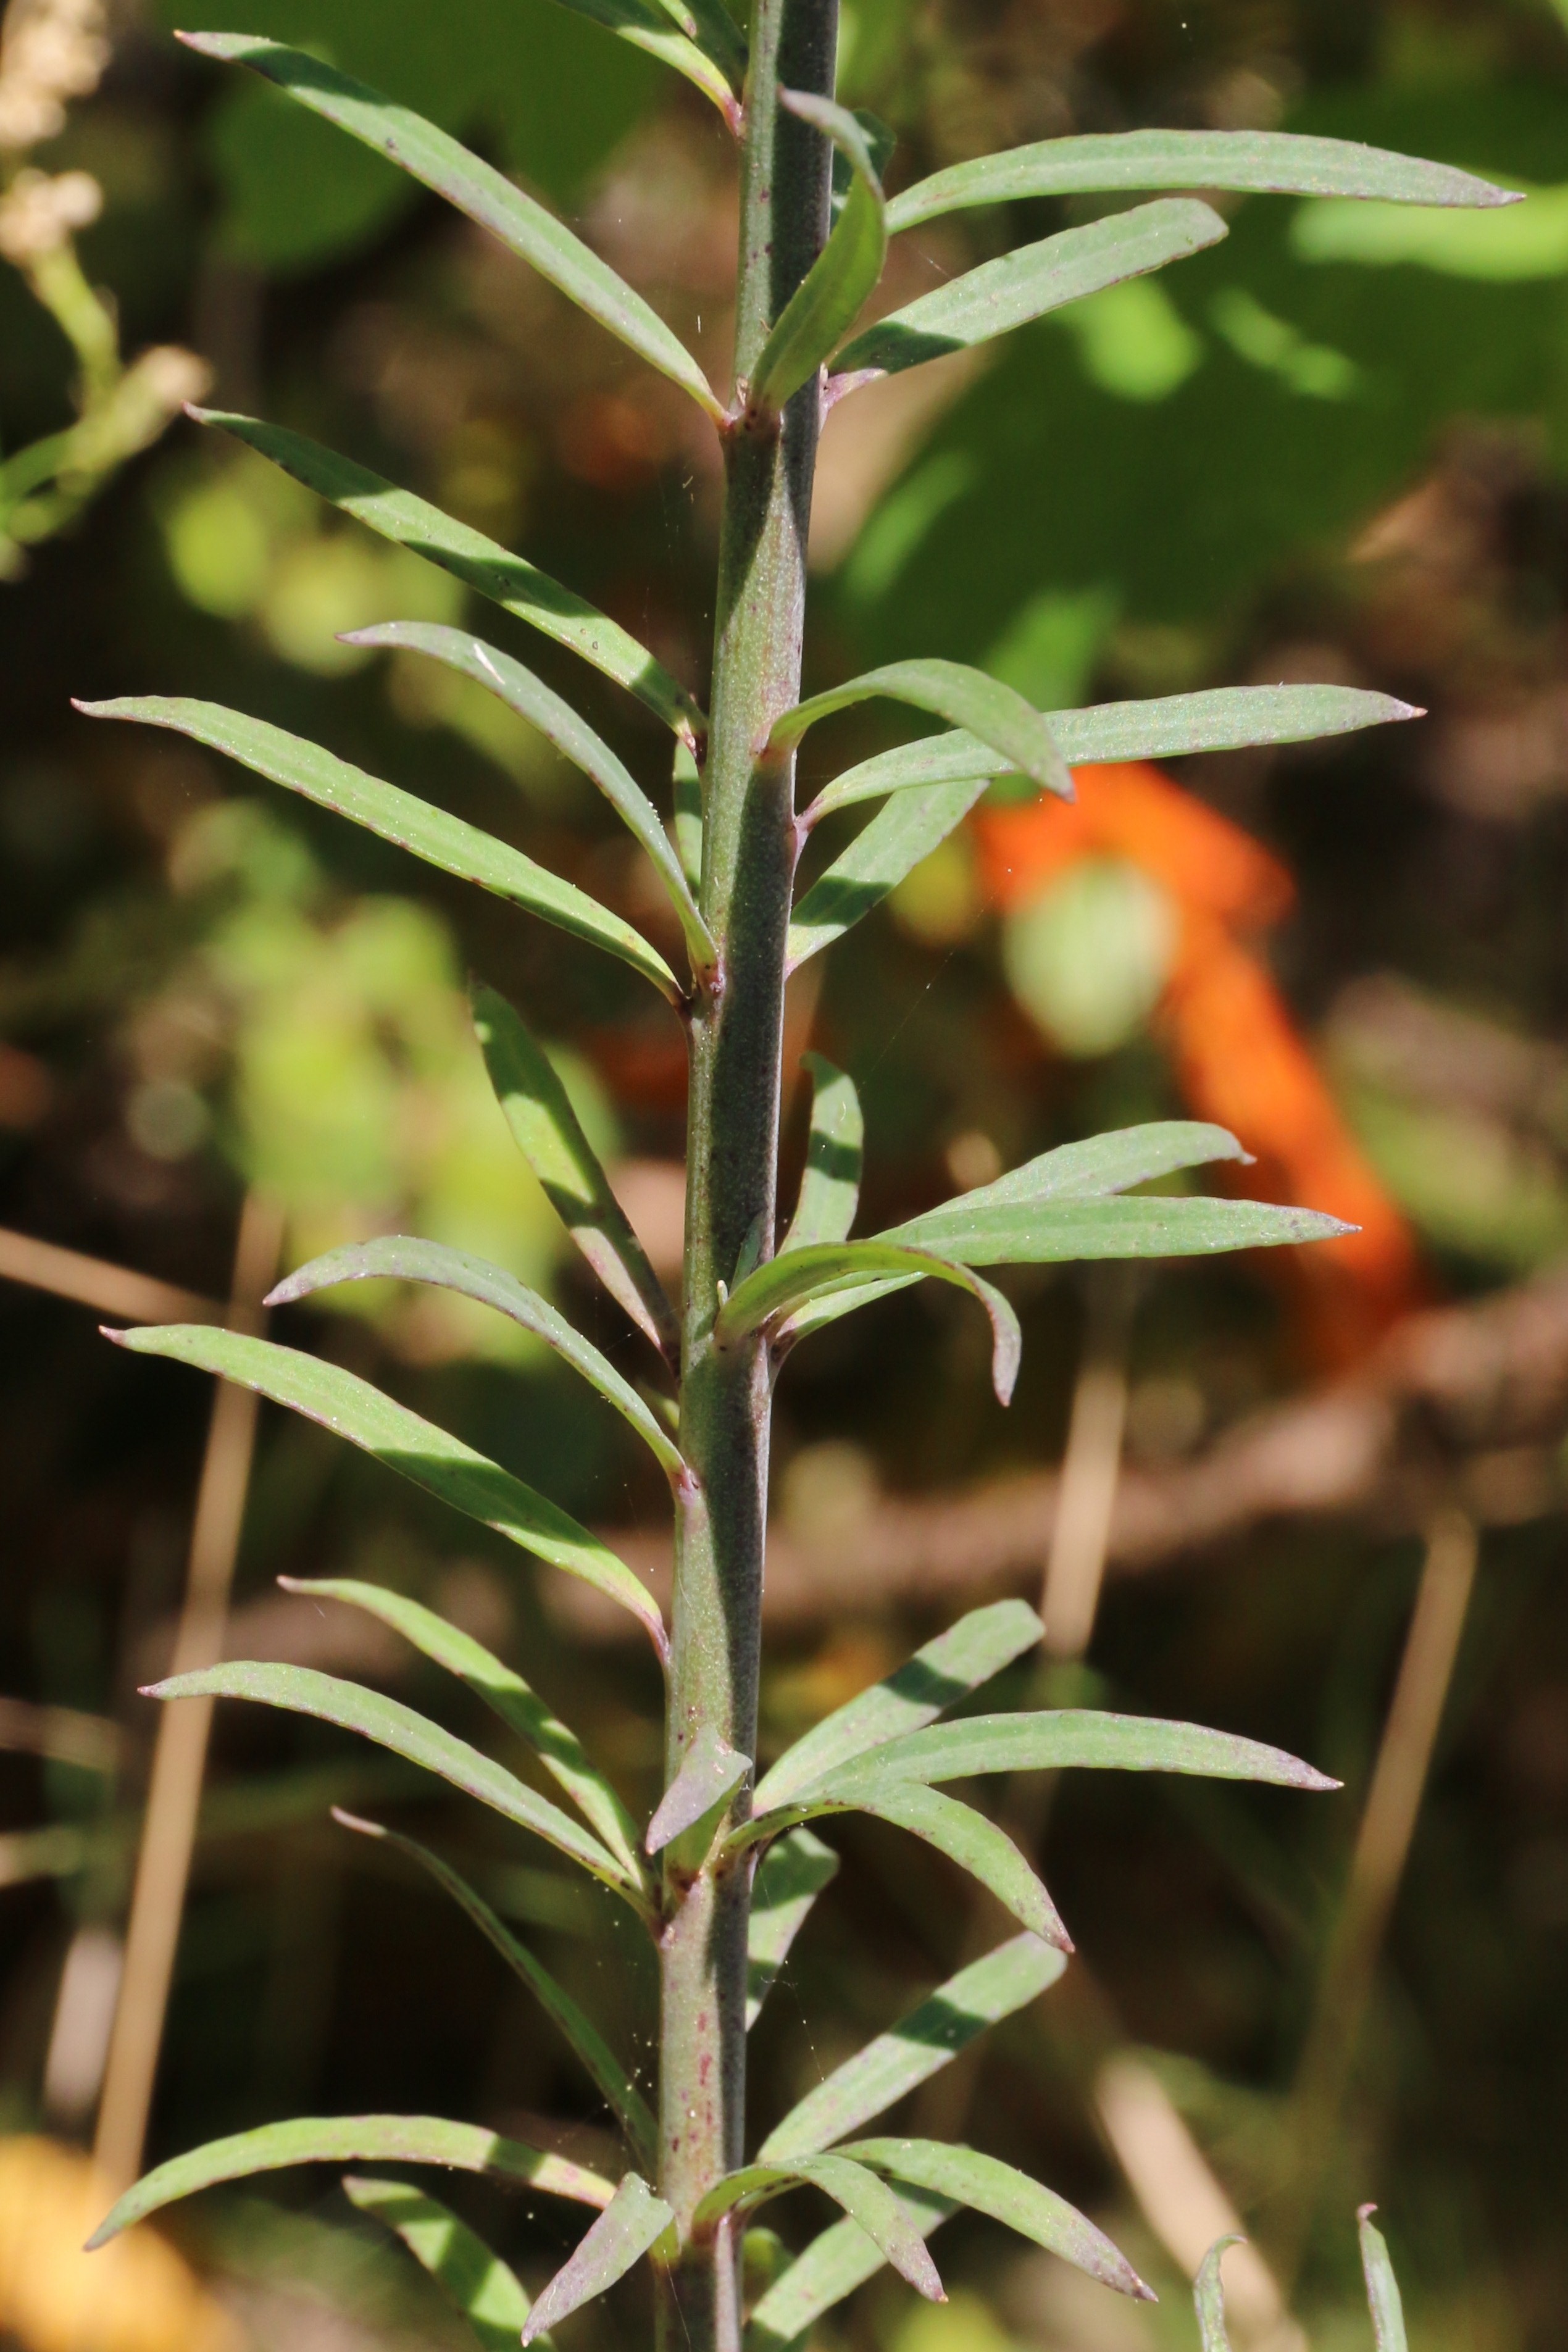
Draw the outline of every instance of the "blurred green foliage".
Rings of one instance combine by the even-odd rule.
[[[234,0],[202,11],[202,30],[251,32],[300,46],[486,147],[537,190],[569,206],[648,103],[658,84],[658,68],[547,0]],[[217,232],[227,252],[258,267],[289,274],[360,251],[418,201],[405,176],[270,89],[226,78],[207,131],[207,153],[224,198]],[[158,17],[174,31],[188,11],[158,0]],[[558,93],[569,84],[574,102],[563,105]]]

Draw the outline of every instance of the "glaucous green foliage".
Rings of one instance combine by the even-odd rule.
[[[282,2165],[385,2159],[486,2172],[596,2209],[586,2235],[537,2301],[442,2207],[389,2181],[347,2184],[438,2277],[485,2343],[533,2339],[651,2257],[666,2345],[778,2352],[885,2262],[931,2299],[944,2292],[925,2240],[958,2207],[983,2212],[1129,2296],[1150,2292],[1104,2234],[1050,2189],[975,2148],[857,2134],[1061,1973],[1071,1938],[1028,1856],[950,1781],[1066,1768],[1186,1773],[1313,1790],[1334,1785],[1297,1759],[1217,1730],[1094,1712],[947,1716],[1040,1639],[1039,1620],[1016,1601],[977,1611],[808,1733],[753,1786],[744,1690],[754,1688],[762,1565],[760,1508],[771,1384],[783,1356],[826,1322],[928,1276],[969,1291],[991,1318],[997,1396],[1010,1395],[1021,1341],[1013,1308],[975,1268],[1300,1244],[1341,1229],[1310,1210],[1136,1191],[1149,1181],[1246,1153],[1226,1132],[1184,1122],[1142,1127],[1058,1150],[881,1234],[854,1236],[864,1132],[850,1078],[817,1059],[808,1169],[783,1241],[765,1213],[712,1265],[740,1201],[773,1198],[783,977],[867,916],[1002,775],[1070,795],[1070,762],[1306,739],[1415,715],[1400,703],[1331,687],[1236,690],[1097,710],[1041,713],[1009,686],[932,650],[899,657],[808,701],[799,692],[799,501],[821,413],[870,380],[986,341],[1217,244],[1227,223],[1191,194],[1161,194],[990,260],[857,332],[893,234],[943,211],[1063,188],[1103,197],[1203,185],[1418,205],[1496,208],[1512,198],[1460,173],[1333,140],[1247,133],[1066,140],[968,164],[885,203],[885,143],[823,89],[782,89],[766,59],[801,55],[831,84],[833,0],[758,0],[752,58],[721,0],[565,0],[573,16],[679,71],[711,99],[742,146],[742,379],[721,394],[651,307],[545,206],[459,142],[450,121],[480,109],[474,87],[451,85],[433,121],[320,57],[247,32],[186,35],[190,47],[255,70],[266,87],[457,206],[689,396],[721,439],[730,480],[712,700],[716,719],[626,630],[525,560],[349,460],[254,419],[206,415],[341,511],[587,661],[669,728],[677,769],[673,827],[591,726],[513,656],[443,621],[393,619],[353,638],[449,666],[486,688],[594,779],[654,869],[686,948],[680,971],[626,919],[473,825],[256,718],[195,702],[146,698],[90,706],[92,714],[178,730],[616,958],[648,982],[693,1037],[687,1281],[679,1316],[624,1214],[550,1059],[518,1011],[481,990],[475,1040],[507,1124],[573,1242],[649,1346],[647,1383],[634,1386],[517,1275],[437,1242],[400,1237],[336,1249],[287,1278],[276,1300],[373,1277],[451,1289],[542,1340],[636,1428],[669,1477],[678,1533],[668,1616],[626,1561],[540,1493],[344,1370],[272,1342],[197,1326],[129,1332],[124,1344],[237,1381],[314,1420],[640,1621],[670,1682],[667,1789],[646,1825],[520,1674],[423,1606],[353,1580],[300,1588],[376,1617],[482,1697],[557,1785],[562,1805],[403,1703],[304,1667],[234,1664],[160,1685],[161,1697],[241,1697],[337,1723],[447,1781],[581,1867],[623,1901],[660,1949],[665,2010],[658,2111],[574,2000],[443,1858],[376,1824],[344,1818],[429,1872],[531,1989],[617,2118],[630,2166],[616,2181],[462,2123],[388,2116],[275,2123],[163,2165],[120,2201],[100,2237],[206,2184]],[[1020,1927],[813,2089],[753,2152],[742,2146],[744,2034],[835,1864],[807,1824],[849,1811],[901,1827],[979,1882]],[[874,696],[900,699],[958,730],[850,770],[795,814],[794,748],[816,719]],[[803,2184],[837,2203],[840,2218],[743,2310],[739,2254],[749,2217]],[[879,813],[770,930],[746,877],[788,870],[818,816],[874,798]],[[1363,2231],[1381,2345],[1399,2346],[1397,2294],[1371,2227]],[[729,1126],[737,1073],[763,1091],[750,1146]],[[719,1646],[741,1696],[723,1717],[701,1698]],[[1206,2342],[1224,2345],[1215,2256],[1198,2284]],[[832,225],[826,142],[847,164]],[[725,1936],[740,1917],[742,1969],[727,1973]]]

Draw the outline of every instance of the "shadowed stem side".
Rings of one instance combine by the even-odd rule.
[[[727,437],[710,734],[705,768],[702,911],[721,954],[719,979],[692,1006],[680,1444],[694,1476],[678,1513],[666,1779],[673,1780],[699,1731],[754,1757],[770,1408],[766,1348],[757,1337],[721,1350],[712,1337],[721,1282],[731,1286],[742,1248],[773,1250],[785,945],[795,856],[793,761],[757,761],[774,719],[799,699],[807,533],[819,417],[816,378],[788,405],[781,426],[738,425]],[[705,2192],[743,2159],[746,1944],[752,1857],[720,1874],[704,1859],[716,1840],[709,1822],[667,1850],[661,1967],[660,2191],[676,2214],[682,2252],[658,2283],[660,2352],[740,2352],[738,2234],[731,2221],[697,2242],[689,2221]],[[757,0],[742,154],[736,370],[742,383],[775,320],[826,239],[831,168],[826,141],[775,104],[778,86],[832,94],[838,0]],[[732,1800],[729,1819],[749,1809],[749,1782]]]

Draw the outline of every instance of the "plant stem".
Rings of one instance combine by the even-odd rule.
[[[797,845],[794,818],[794,762],[758,760],[773,720],[799,699],[808,527],[820,398],[815,379],[790,403],[780,426],[729,434],[718,587],[711,730],[704,774],[701,908],[721,952],[720,973],[692,1006],[680,1442],[692,1475],[678,1517],[666,1774],[673,1780],[695,1736],[705,1729],[754,1757],[770,1412],[767,1346],[756,1337],[721,1351],[711,1337],[721,1283],[731,1284],[743,1246],[773,1255],[781,1076],[784,948]],[[668,1850],[661,1961],[660,2191],[676,2213],[682,2252],[660,2280],[659,2338],[670,2352],[739,2352],[738,2231],[727,2222],[703,2242],[693,2240],[690,2217],[704,2193],[743,2159],[746,1946],[752,1858],[721,1871],[710,1858],[718,1835],[710,1822]],[[755,0],[742,155],[736,372],[743,382],[773,321],[821,249],[827,229],[831,161],[826,140],[776,105],[778,86],[832,94],[838,0]],[[724,1819],[742,1818],[750,1802],[744,1785]]]

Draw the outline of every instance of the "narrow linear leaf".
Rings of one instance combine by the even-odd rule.
[[[784,1807],[752,1818],[731,1832],[725,1850],[733,1854],[798,1821],[849,1811],[863,1812],[903,1829],[932,1846],[984,1884],[1025,1928],[1066,1953],[1074,1947],[1047,1893],[1014,1842],[984,1816],[936,1789],[915,1780],[877,1777],[871,1769],[850,1769],[837,1777],[827,1777]]]
[[[635,929],[586,894],[540,866],[510,845],[268,722],[217,706],[178,698],[146,697],[74,706],[85,715],[156,726],[184,734],[396,845],[444,872],[469,880],[628,964],[674,1004],[683,1002],[681,986],[658,952]]]
[[[643,5],[643,0],[558,0],[558,4],[598,25],[677,70],[708,96],[734,128],[740,121],[739,100],[729,79],[695,41],[674,26],[668,15],[655,5]]]
[[[1221,2270],[1223,2255],[1230,2247],[1244,2242],[1240,2237],[1233,2233],[1217,2240],[1205,2255],[1194,2282],[1194,2298],[1200,2336],[1201,2352],[1232,2352],[1226,2323],[1224,2292]]]
[[[956,1723],[929,1727],[879,1747],[855,1769],[876,1780],[910,1778],[929,1784],[990,1773],[1066,1769],[1090,1769],[1173,1772],[1323,1791],[1342,1785],[1300,1759],[1271,1746],[1191,1724],[1083,1710],[973,1716]],[[827,1776],[837,1790],[847,1785],[844,1767]]]
[[[695,756],[685,741],[677,741],[673,771],[673,831],[676,852],[686,881],[694,894],[701,890],[703,816],[701,776]]]
[[[400,2180],[348,2176],[342,2183],[345,2194],[357,2210],[373,2216],[401,2240],[473,2331],[485,2352],[514,2352],[531,2302],[515,2273],[441,2202]]]
[[[895,2025],[844,2063],[795,2106],[761,2146],[760,2163],[812,2153],[847,2137],[942,2070],[988,2027],[1018,2011],[1059,1979],[1067,1964],[1063,1953],[1024,1933],[956,1974]]]
[[[1223,1159],[1250,1164],[1250,1157],[1226,1130],[1201,1122],[1156,1122],[1056,1148],[989,1184],[955,1198],[898,1229],[893,1238],[946,1254],[949,1239],[973,1234],[983,1226],[1016,1233],[1043,1203],[1103,1200],[1127,1188],[1192,1166]],[[911,1276],[889,1275],[812,1302],[784,1322],[777,1337],[781,1346],[792,1344],[826,1323],[909,1286]]]
[[[774,1336],[775,1355],[781,1361],[784,1353],[811,1333],[865,1307],[868,1307],[899,1291],[910,1288],[921,1277],[909,1275],[886,1275],[813,1300],[784,1321]]]
[[[661,1616],[654,1601],[630,1569],[575,1520],[500,1466],[342,1368],[256,1338],[195,1325],[144,1328],[109,1335],[132,1352],[180,1360],[248,1388],[332,1430],[431,1493],[563,1571],[580,1578],[640,1619],[662,1658],[668,1647]]]
[[[1089,294],[1153,271],[1222,240],[1227,226],[1210,206],[1192,199],[1165,199],[1066,231],[980,266],[878,322],[837,354],[831,381],[847,387],[849,379],[889,373],[982,343]]]
[[[1008,766],[1064,798],[1072,799],[1072,781],[1047,722],[1014,688],[970,666],[936,656],[886,664],[795,706],[775,722],[768,742],[771,752],[792,749],[819,719],[872,698],[888,698],[952,720],[1005,757]]]
[[[1007,2164],[968,2147],[919,2139],[886,2138],[850,2144],[843,2152],[897,2179],[942,2194],[1000,2221],[1121,2293],[1141,2300],[1154,2301],[1154,2295],[1109,2239],[1063,2199]]]
[[[475,1027],[495,1093],[519,1147],[574,1244],[608,1293],[674,1367],[679,1360],[679,1329],[668,1299],[614,1193],[550,1059],[510,1005],[490,990],[479,988],[473,999]]]
[[[437,624],[396,622],[343,634],[343,642],[363,646],[403,649],[425,654],[478,682],[535,728],[598,786],[652,862],[679,918],[694,971],[710,973],[716,961],[715,946],[656,809],[614,751],[575,711],[521,663],[465,630]]]
[[[747,1969],[747,2028],[749,2032],[784,1966],[789,1952],[818,1895],[838,1872],[838,1855],[805,1827],[795,1827],[769,1845],[753,1881],[748,1927]]]
[[[788,2352],[801,2345],[816,2321],[882,2268],[885,2257],[859,2226],[847,2220],[833,2225],[814,2241],[757,2303],[745,2333],[745,2352]],[[924,2238],[957,2210],[957,2202],[900,2183],[900,2200]]]
[[[1358,2210],[1359,2236],[1369,2307],[1373,2320],[1377,2352],[1408,2352],[1402,2299],[1385,2240],[1371,2220],[1377,2208],[1368,2203]]]
[[[1122,133],[1063,137],[1002,152],[943,170],[908,189],[889,205],[889,230],[897,233],[955,210],[1042,196],[1193,188],[1371,198],[1429,206],[1493,206],[1519,201],[1515,194],[1457,169],[1346,141],[1299,134],[1254,131],[1188,131],[1152,129]]]
[[[854,1810],[867,1812],[924,1841],[978,1880],[1026,1929],[1067,1954],[1073,1944],[1050,1896],[1022,1853],[1008,1836],[984,1815],[935,1790],[914,1782],[889,1782],[853,1787],[847,1779],[842,1790],[825,1792]]]
[[[1251,1157],[1228,1130],[1205,1121],[1159,1121],[1104,1133],[1052,1149],[987,1184],[959,1196],[913,1222],[922,1226],[949,1217],[976,1214],[999,1208],[1109,1198],[1139,1184],[1193,1167],[1226,1160],[1251,1165]]]
[[[698,1730],[674,1780],[670,1783],[648,1825],[645,1842],[647,1853],[654,1855],[692,1828],[724,1801],[750,1771],[752,1759],[729,1747],[710,1726]]]
[[[721,68],[736,92],[743,89],[749,54],[746,36],[722,0],[658,0],[665,13]]]
[[[608,1852],[564,1811],[530,1788],[496,1761],[395,1699],[312,1669],[268,1663],[238,1662],[168,1678],[149,1687],[144,1695],[168,1701],[204,1696],[244,1699],[326,1721],[356,1733],[431,1771],[563,1852],[646,1916],[647,1899]]]
[[[1198,1255],[1240,1249],[1291,1245],[1334,1237],[1356,1230],[1338,1219],[1306,1210],[1242,1200],[1135,1196],[1060,1202],[1021,1201],[973,1208],[962,1199],[876,1238],[882,1242],[939,1250],[958,1264],[975,1265]]]
[[[499,2136],[479,2126],[424,2116],[371,2116],[293,2119],[211,2142],[153,2169],[120,2199],[87,2244],[92,2251],[154,2211],[203,2189],[262,2172],[313,2162],[395,2161],[489,2174],[592,2206],[607,2207],[614,2185],[581,2165]]]
[[[805,1244],[775,1257],[746,1276],[723,1305],[713,1328],[719,1344],[727,1346],[770,1323],[778,1323],[818,1298],[863,1286],[868,1277],[881,1275],[937,1278],[969,1291],[985,1309],[993,1332],[992,1381],[997,1399],[1005,1407],[1011,1400],[1021,1357],[1022,1336],[1016,1314],[1003,1295],[960,1266],[938,1256],[879,1241]]]
[[[657,2126],[653,2115],[597,2029],[549,1970],[514,1937],[489,1905],[444,1858],[414,1839],[334,1808],[333,1816],[343,1827],[390,1844],[414,1860],[451,1896],[523,1983],[529,1988],[584,2065],[623,2129],[635,2158],[652,2163],[657,2147]]]
[[[921,1729],[1036,1645],[1045,1631],[1037,1612],[1021,1601],[1008,1600],[973,1611],[918,1651],[898,1670],[831,1713],[784,1752],[758,1784],[752,1803],[759,1816],[781,1807],[826,1775],[898,1738]],[[776,1853],[773,1848],[759,1874],[759,1888]]]
[[[414,1599],[358,1580],[300,1580],[279,1577],[281,1589],[310,1599],[333,1601],[360,1609],[398,1633],[425,1655],[460,1679],[526,1742],[569,1796],[635,1885],[646,1885],[636,1827],[613,1787],[589,1760],[576,1735],[550,1711],[524,1680],[472,1637]]]
[[[929,2301],[944,2302],[947,2296],[917,2221],[878,2175],[839,2153],[829,2155],[803,2154],[798,2159],[776,2164],[758,2163],[725,2177],[699,2205],[693,2220],[697,2227],[710,2226],[738,2206],[801,2184],[816,2187],[838,2203],[893,2267]]]
[[[885,119],[868,108],[853,108],[852,118],[862,136],[874,174],[882,182],[898,144],[897,133]],[[855,168],[847,153],[837,149],[833,156],[830,219],[837,220],[847,201],[855,175]]]
[[[1129,701],[1045,714],[1063,760],[1074,767],[1319,740],[1423,717],[1424,711],[1385,695],[1333,686],[1224,688],[1145,701]],[[1004,773],[993,751],[968,730],[956,730],[884,752],[850,768],[818,793],[805,814],[812,826],[835,810],[909,788]]]
[[[428,120],[306,53],[253,35],[208,33],[179,36],[188,47],[220,61],[245,65],[304,106],[388,159],[497,237],[598,323],[690,395],[715,423],[723,421],[723,408],[691,354],[666,323],[615,271],[556,218],[507,178]]]
[[[707,721],[700,707],[631,635],[583,598],[519,556],[420,498],[301,435],[241,415],[192,408],[196,421],[224,429],[338,509],[387,540],[433,563],[541,633],[567,647],[638,698],[680,738],[695,743],[705,735]]]
[[[819,1054],[807,1053],[801,1063],[814,1081],[806,1157],[795,1216],[779,1247],[779,1255],[810,1245],[847,1240],[857,1212],[863,1157],[864,1122],[855,1082]]]
[[[276,1286],[266,1303],[269,1307],[294,1303],[318,1291],[345,1282],[381,1278],[426,1284],[448,1289],[493,1307],[543,1340],[610,1403],[639,1435],[669,1477],[678,1478],[686,1465],[677,1445],[639,1392],[549,1302],[502,1268],[443,1244],[404,1236],[383,1236],[363,1244],[348,1244],[312,1260]]]
[[[812,956],[834,943],[873,909],[957,828],[985,791],[990,778],[981,774],[900,793],[885,806],[808,888],[795,907],[786,938],[786,970],[794,972]]]
[[[780,104],[828,137],[852,167],[848,194],[826,245],[768,335],[748,384],[748,404],[754,412],[780,412],[792,395],[816,375],[850,328],[881,277],[888,244],[883,192],[864,130],[853,114],[826,99],[785,89],[780,91]]]
[[[629,2172],[621,2181],[612,2200],[593,2224],[571,2257],[541,2294],[523,2326],[522,2341],[525,2347],[616,2283],[655,2244],[675,2220],[671,2209],[656,2196],[640,2176]]]

